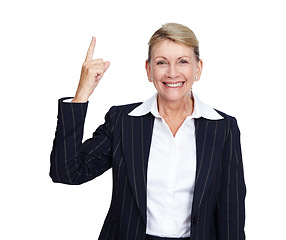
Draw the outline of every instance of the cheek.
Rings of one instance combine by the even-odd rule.
[[[186,68],[188,69],[184,69],[183,75],[184,75],[186,79],[191,80],[195,79],[196,74],[195,69],[191,68]]]
[[[188,80],[194,80],[195,79],[195,75],[194,72],[187,72],[189,73],[185,73],[187,74],[185,75]]]
[[[165,76],[166,72],[167,71],[162,68],[154,68],[152,72],[152,75],[154,79],[159,80],[163,77]]]

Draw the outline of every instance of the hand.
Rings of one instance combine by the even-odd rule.
[[[91,95],[98,84],[100,79],[102,78],[105,72],[108,68],[110,64],[109,60],[105,62],[104,63],[102,59],[93,59],[93,57],[96,41],[95,37],[92,37],[92,40],[90,44],[89,48],[87,52],[86,58],[82,66],[81,74],[80,79],[76,93],[76,94],[72,102],[87,102],[90,95]]]

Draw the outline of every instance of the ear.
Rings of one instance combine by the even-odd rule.
[[[151,82],[151,80],[150,80],[152,76],[151,73],[151,65],[149,61],[147,60],[146,59],[145,66],[145,67],[147,75],[149,81]]]
[[[200,59],[197,64],[196,75],[198,77],[197,80],[194,81],[198,81],[200,78],[202,72],[203,66],[203,61]]]

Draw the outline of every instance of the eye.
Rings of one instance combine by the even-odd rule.
[[[180,63],[184,64],[188,64],[190,62],[186,61],[188,60],[182,59],[181,58]]]
[[[168,63],[162,60],[161,60],[157,62],[157,65],[164,65]]]

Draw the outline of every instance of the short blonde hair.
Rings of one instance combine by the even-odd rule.
[[[151,60],[151,56],[152,50],[155,45],[156,44],[162,40],[168,39],[180,44],[193,48],[197,61],[201,60],[200,59],[199,52],[199,43],[193,31],[187,27],[181,24],[173,23],[169,23],[165,24],[153,34],[149,41],[148,61],[150,62]]]

